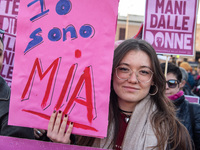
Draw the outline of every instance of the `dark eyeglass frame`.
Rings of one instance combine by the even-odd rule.
[[[0,35],[3,35],[1,37],[3,41],[4,37],[5,31],[1,29],[0,30]]]
[[[176,88],[178,84],[178,87],[180,82],[177,80],[171,79],[167,81],[166,80],[166,84],[167,84],[169,88]]]

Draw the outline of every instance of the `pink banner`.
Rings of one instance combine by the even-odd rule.
[[[195,103],[199,104],[199,97],[195,96],[193,96],[185,95],[185,99],[189,101],[191,103]]]
[[[21,0],[0,0],[0,29],[5,30],[4,39],[4,57],[2,69],[0,74],[7,82],[9,86],[11,86],[13,70],[14,63],[15,49],[16,31],[17,17],[19,9],[19,1]]]
[[[173,0],[146,0],[146,5],[145,22],[144,27],[143,38],[151,44],[155,49],[157,53],[172,55],[180,55],[193,56],[195,47],[194,48],[195,38],[195,31],[197,10],[197,6],[198,0],[179,0],[181,1]]]
[[[0,136],[0,147],[4,150],[101,150],[103,149],[88,147],[78,146],[63,144],[58,143],[46,142],[36,140],[32,140],[17,138],[2,136]]]
[[[118,11],[118,0],[114,0],[110,1],[106,0],[97,1],[85,0],[80,2],[80,0],[53,0],[49,1],[41,0],[33,0],[31,1],[21,0],[18,18],[17,30],[16,51],[14,68],[12,85],[11,100],[9,118],[9,124],[13,125],[24,126],[43,129],[47,129],[50,116],[54,110],[61,110],[69,116],[69,121],[74,122],[73,133],[78,134],[97,137],[105,137],[107,133],[110,84],[116,27],[116,23]]]

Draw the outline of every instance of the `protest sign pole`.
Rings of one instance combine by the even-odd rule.
[[[176,64],[178,67],[178,60],[180,56],[178,55],[176,55]]]
[[[167,55],[165,66],[165,72],[164,73],[166,79],[167,73],[168,63],[168,59],[169,55]]]

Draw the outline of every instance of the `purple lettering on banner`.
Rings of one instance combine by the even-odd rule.
[[[11,87],[13,67],[14,63],[13,62],[15,55],[15,49],[16,31],[17,17],[19,9],[20,1],[21,0],[1,0],[0,5],[1,5],[0,16],[0,28],[4,30],[5,31],[4,38],[4,55],[3,66],[1,72],[1,76],[3,77],[10,87]]]
[[[186,1],[175,1],[174,15],[175,14],[180,14],[185,15],[186,11]]]
[[[18,15],[19,6],[20,0],[14,0],[13,5],[12,14],[14,15]]]
[[[182,27],[178,26],[179,21],[178,23],[178,16],[175,16],[175,22],[174,29],[179,30],[181,30],[181,28]]]
[[[1,4],[1,8],[0,12],[2,13],[0,13],[1,15],[5,15],[6,13],[6,16],[13,16],[18,14],[20,0],[1,0],[0,6]]]
[[[143,39],[147,41],[152,44],[155,49],[157,53],[164,54],[175,55],[179,55],[192,56],[194,55],[195,29],[197,6],[197,0],[189,0],[191,1],[183,0],[178,1],[176,0],[146,0],[146,7],[145,20],[143,34]]]
[[[157,15],[153,14],[151,14],[151,17],[150,28],[155,28],[157,25],[158,19]]]
[[[10,5],[10,2],[12,2],[12,0],[7,0],[5,13],[8,13],[9,8],[13,6]]]
[[[5,31],[5,34],[9,34],[14,35],[16,34],[16,25],[17,21],[16,18],[7,16],[3,17],[2,29]]]
[[[188,22],[190,19],[190,17],[188,16],[183,16],[183,20],[182,29],[184,30],[188,30]]]
[[[173,14],[172,1],[168,1],[166,6],[165,13],[165,14],[170,13],[168,14]]]
[[[5,51],[4,54],[4,59],[3,59],[6,64],[13,65],[14,55],[14,53],[9,51]]]
[[[181,51],[185,49],[191,49],[192,45],[192,34],[188,34],[172,32],[168,32],[154,31],[155,32],[148,31],[148,33],[153,39],[157,39],[154,41],[150,43],[155,47],[163,50],[172,49],[179,49],[177,50]],[[158,51],[159,52],[162,50]]]
[[[164,11],[164,0],[161,0],[161,3],[160,0],[156,0],[156,5],[155,9],[156,7],[155,12],[158,13],[158,9],[160,8],[161,9],[161,13],[165,12]]]
[[[168,15],[167,24],[167,29],[173,29],[173,25],[170,24],[170,15]]]
[[[159,22],[157,27],[160,28],[166,29],[164,28],[166,28],[165,25],[165,20],[164,15],[161,15]]]
[[[190,18],[188,17],[190,16],[185,16],[181,17],[177,15],[173,16],[169,15],[163,15],[163,14],[159,16],[160,15],[152,14],[151,13],[151,17],[150,28],[167,29],[184,30],[188,30],[188,22]],[[174,20],[174,22],[173,22],[170,20]],[[182,21],[182,22],[180,21],[181,19]]]

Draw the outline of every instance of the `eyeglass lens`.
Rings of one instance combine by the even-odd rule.
[[[138,81],[143,82],[149,82],[151,80],[153,73],[149,68],[145,67],[143,68],[142,68],[136,71],[136,77]],[[126,80],[130,78],[133,72],[129,67],[124,65],[121,65],[116,68],[116,73],[118,78],[124,80]]]
[[[178,81],[176,80],[168,80],[167,83],[169,88],[176,88],[178,84]]]

